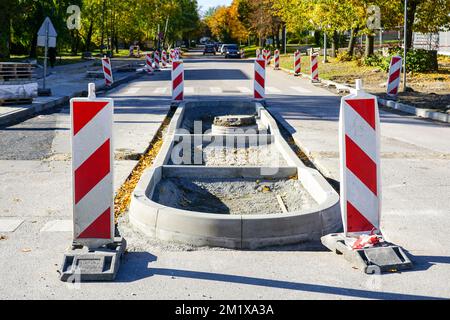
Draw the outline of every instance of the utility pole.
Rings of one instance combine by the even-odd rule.
[[[323,52],[324,56],[323,63],[327,63],[328,62],[327,57],[327,34],[328,33],[324,32],[324,54]]]
[[[407,10],[408,0],[404,0],[404,48],[403,67],[403,92],[406,92],[407,90],[407,83],[406,70],[407,50]]]

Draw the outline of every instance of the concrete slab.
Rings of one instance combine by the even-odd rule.
[[[25,220],[19,219],[0,219],[0,232],[14,232],[24,221]]]
[[[42,229],[41,228],[40,232],[72,232],[73,228],[73,221],[71,220],[54,220],[46,223]]]

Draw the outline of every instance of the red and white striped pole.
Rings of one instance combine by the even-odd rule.
[[[162,68],[166,68],[167,66],[167,54],[165,50],[162,51],[161,60]]]
[[[341,208],[345,236],[349,233],[360,234],[380,233],[381,194],[380,155],[380,126],[377,97],[363,92],[361,80],[357,80],[356,87],[356,93],[343,97],[341,101],[339,126],[340,148]]]
[[[174,49],[171,49],[169,55],[169,62],[172,64],[175,59],[175,54]]]
[[[274,69],[276,70],[280,70],[280,53],[278,49],[276,51],[275,49],[274,56]]]
[[[159,51],[154,51],[154,59],[155,67],[155,71],[161,71],[159,70],[160,68],[160,56]]]
[[[261,52],[262,51],[258,48],[257,50],[256,48],[256,59],[260,58]]]
[[[175,60],[172,64],[172,100],[175,102],[179,102],[184,100],[184,68],[183,61],[181,60]]]
[[[114,83],[113,75],[112,71],[112,67],[110,58],[106,57],[102,58],[102,67],[104,75],[105,81],[106,86],[109,87]]]
[[[241,59],[244,59],[245,57],[245,50],[241,50]]]
[[[152,59],[151,54],[147,53],[146,56],[146,67],[145,69],[148,74],[152,75],[153,73],[153,68],[152,63],[153,63]]]
[[[296,50],[294,54],[294,74],[295,76],[299,76],[301,72],[301,55],[299,50]]]
[[[265,98],[265,75],[266,61],[265,59],[261,57],[262,58],[257,58],[255,61],[255,67],[254,88],[254,99],[259,100],[264,100]]]
[[[75,98],[70,101],[71,122],[72,126],[71,134],[72,146],[73,208],[73,220],[74,226],[73,235],[75,243],[92,248],[96,248],[114,242],[114,205],[113,198],[114,194],[113,183],[113,143],[112,139],[113,117],[113,100],[105,98],[97,99],[95,95],[95,84],[89,84],[89,98]]]
[[[402,65],[402,57],[398,56],[393,56],[390,63],[389,74],[389,76],[387,84],[387,94],[392,97],[396,97],[398,93],[400,84],[400,77]]]
[[[319,82],[319,78],[318,61],[318,54],[316,53],[311,53],[310,59],[311,63],[311,82]]]

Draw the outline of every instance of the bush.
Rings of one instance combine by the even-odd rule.
[[[337,54],[336,59],[338,61],[351,61],[352,59],[351,55],[346,51],[342,51]]]
[[[407,54],[406,67],[407,71],[417,72],[421,72],[434,71],[438,70],[437,53],[435,50],[415,49],[410,49]],[[403,49],[399,47],[394,47],[389,50],[390,56],[398,55],[403,57]]]
[[[362,64],[363,65],[368,66],[377,67],[387,72],[389,69],[391,57],[385,57],[381,55],[372,55],[374,56],[365,57],[361,60]]]

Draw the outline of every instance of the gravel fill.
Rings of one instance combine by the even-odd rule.
[[[299,181],[294,179],[284,180],[265,180],[259,181],[244,179],[198,179],[176,178],[169,178],[161,180],[156,187],[152,200],[166,206],[189,211],[196,211],[208,213],[242,215],[283,213],[277,198],[277,194],[281,197],[288,211],[293,212],[309,209],[317,205],[317,204],[303,187]]]

